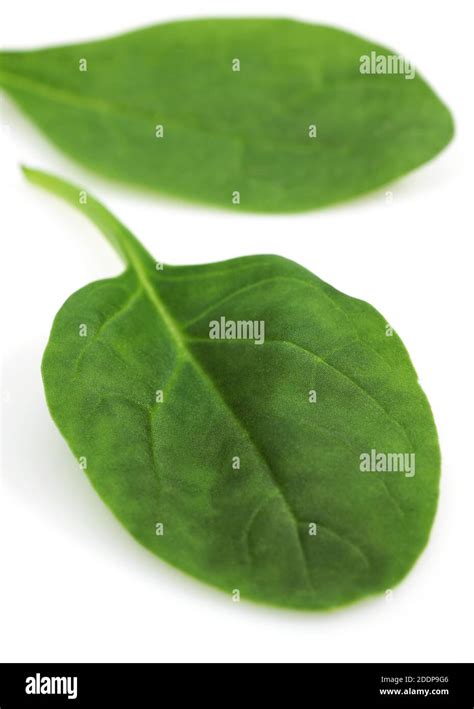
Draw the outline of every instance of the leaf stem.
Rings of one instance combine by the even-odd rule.
[[[156,283],[158,276],[156,269],[156,262],[131,232],[100,203],[79,187],[48,173],[22,166],[22,170],[25,176],[29,181],[46,189],[55,194],[82,211],[100,229],[121,257],[125,263],[135,274],[145,293],[164,322],[180,351],[186,351],[181,332],[158,294]]]
[[[78,209],[95,224],[108,240],[128,267],[139,261],[144,265],[152,265],[156,262],[149,253],[129,230],[104,206],[86,191],[75,185],[48,173],[21,165],[24,175],[30,182],[43,188],[60,197],[70,204]]]

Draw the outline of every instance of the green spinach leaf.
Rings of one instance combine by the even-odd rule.
[[[399,55],[366,39],[332,28],[279,19],[223,19],[176,22],[152,27],[107,40],[27,52],[5,52],[0,55],[0,83],[48,137],[73,158],[107,176],[190,200],[252,211],[284,212],[310,209],[345,200],[380,187],[430,160],[452,139],[453,127],[450,113],[412,66]]]
[[[129,231],[89,195],[55,177],[27,169],[26,177],[77,206],[99,227],[124,260],[127,269],[118,277],[94,282],[72,295],[58,312],[44,356],[42,372],[51,415],[102,499],[137,540],[167,562],[225,591],[262,602],[303,609],[325,609],[391,588],[408,572],[427,542],[437,503],[440,462],[436,432],[430,408],[404,346],[382,316],[368,304],[337,291],[294,262],[269,254],[204,265],[179,267],[158,264]]]

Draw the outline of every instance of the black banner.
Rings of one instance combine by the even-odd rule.
[[[469,664],[318,664],[293,665],[245,664],[221,664],[216,672],[214,665],[134,664],[5,664],[0,666],[0,709],[16,709],[20,707],[83,707],[123,705],[133,707],[152,707],[189,700],[194,703],[213,699],[225,704],[256,699],[257,692],[264,690],[266,705],[273,699],[280,704],[296,693],[302,701],[306,695],[312,706],[352,706],[352,702],[362,702],[362,706],[409,707],[474,707],[473,666]]]

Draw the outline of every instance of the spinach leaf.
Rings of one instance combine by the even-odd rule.
[[[223,19],[179,22],[159,25],[107,40],[27,52],[7,52],[0,54],[0,83],[46,135],[71,157],[107,176],[190,200],[250,211],[283,212],[312,209],[345,200],[384,185],[431,159],[451,140],[453,129],[451,114],[409,63],[389,50],[357,36],[333,28],[277,19]]]
[[[100,496],[134,537],[155,554],[179,568],[228,592],[262,602],[303,609],[325,609],[391,588],[408,572],[427,542],[437,503],[440,460],[437,437],[430,408],[404,346],[382,316],[368,304],[339,292],[296,263],[273,255],[250,256],[213,264],[174,267],[157,263],[133,235],[94,199],[56,177],[26,169],[26,177],[79,207],[102,231],[127,264],[122,275],[90,284],[70,297],[56,316],[42,367],[48,407],[55,422]]]

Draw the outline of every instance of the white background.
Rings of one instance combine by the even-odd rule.
[[[197,16],[260,15],[287,16],[335,25],[365,35],[409,57],[454,112],[458,135],[449,148],[429,165],[379,192],[340,207],[298,216],[238,215],[142,195],[102,180],[60,155],[3,94],[2,99],[0,185],[3,276],[3,464],[0,518],[0,661],[473,661],[473,527],[474,491],[472,411],[472,221],[473,106],[469,104],[472,30],[467,2],[433,3],[408,0],[311,3],[294,0],[267,2],[256,0],[157,3],[139,0],[117,3],[96,0],[27,2],[16,0],[5,5],[0,23],[2,48],[26,48],[98,38],[159,21]],[[407,346],[436,416],[443,455],[443,474],[439,509],[429,546],[415,568],[388,601],[383,597],[327,614],[285,612],[243,602],[239,604],[162,563],[133,541],[95,494],[48,415],[42,390],[40,360],[54,315],[68,295],[90,281],[119,273],[119,262],[98,231],[67,206],[26,183],[17,168],[20,162],[62,174],[90,189],[139,236],[159,260],[177,264],[213,261],[251,253],[277,253],[298,261],[337,288],[372,303],[394,326]],[[394,193],[390,204],[385,191]]]

